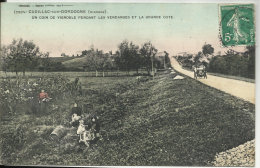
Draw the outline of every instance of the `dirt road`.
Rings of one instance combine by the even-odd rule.
[[[210,86],[218,89],[225,92],[235,96],[244,100],[252,103],[255,104],[255,85],[256,84],[243,81],[231,79],[220,77],[215,76],[211,75],[207,75],[208,78],[206,79],[197,79],[201,82]],[[186,70],[184,70],[174,57],[170,57],[172,67],[177,71],[186,75],[193,78],[194,76],[193,72]]]

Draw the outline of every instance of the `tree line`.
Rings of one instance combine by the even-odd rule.
[[[26,71],[47,71],[55,69],[56,70],[61,70],[65,67],[60,63],[51,61],[50,57],[49,56],[49,52],[41,52],[38,46],[35,45],[33,41],[29,41],[21,39],[16,40],[15,38],[10,45],[5,46],[1,46],[1,52],[0,61],[1,59],[0,67],[2,71],[7,72],[15,72],[17,75],[19,71],[23,73],[24,75]]]
[[[132,42],[125,40],[119,44],[118,48],[113,55],[112,51],[105,53],[101,50],[95,49],[92,46],[91,49],[82,51],[82,55],[86,57],[84,67],[88,71],[97,71],[95,72],[102,71],[103,73],[108,70],[116,70],[125,71],[129,74],[130,70],[135,70],[138,75],[140,69],[145,69],[148,75],[151,75],[152,69],[155,68],[159,69],[164,68],[170,65],[169,54],[164,50],[164,56],[160,58],[161,57],[156,57],[158,50],[153,46],[151,42],[146,42],[140,47]]]
[[[202,51],[200,51],[195,55],[189,54],[185,56],[176,56],[177,60],[181,63],[184,68],[192,69],[192,66],[198,66],[202,64],[205,66],[208,72],[219,73],[229,75],[247,77],[245,78],[250,78],[254,79],[255,77],[255,46],[246,46],[245,51],[243,52],[237,52],[231,49],[230,49],[222,55],[218,54],[214,55],[214,49],[211,44],[206,44],[202,46]]]
[[[241,53],[239,53],[233,50],[232,49],[227,51],[224,56],[217,56],[213,57],[209,63],[209,71],[211,72],[224,74],[236,76],[240,76],[253,79],[255,78],[255,46],[247,46],[245,52]]]
[[[134,69],[138,75],[138,73],[140,68],[145,69],[150,76],[152,69],[157,68],[164,68],[170,65],[169,55],[165,50],[162,57],[155,57],[158,51],[151,42],[146,42],[140,47],[132,42],[125,40],[119,44],[116,52],[114,53],[111,51],[107,53],[103,52],[102,50],[96,49],[92,46],[90,49],[82,51],[81,55],[72,58],[84,57],[83,63],[83,67],[85,71],[102,71],[104,76],[105,71],[117,70],[129,72]],[[11,44],[1,47],[1,70],[6,72],[8,71],[17,73],[22,71],[24,75],[26,71],[66,71],[81,70],[76,67],[74,68],[66,68],[60,61],[55,61],[49,56],[49,52],[44,53],[40,51],[39,47],[35,45],[32,41],[23,40],[24,39],[13,40]],[[64,52],[60,55],[68,57]]]

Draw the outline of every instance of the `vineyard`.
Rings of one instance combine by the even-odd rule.
[[[187,77],[183,79],[174,80],[175,74],[165,71],[158,74],[153,80],[145,75],[138,80],[134,76],[111,77],[83,77],[83,73],[71,73],[65,74],[47,73],[41,76],[24,77],[5,79],[1,79],[1,101],[1,110],[1,152],[1,162],[10,165],[93,165],[116,165],[120,166],[133,165],[137,166],[148,165],[181,166],[196,165],[201,166],[210,165],[217,153],[227,150],[254,139],[254,105],[246,102],[207,86]],[[62,125],[69,128],[70,111],[74,102],[78,103],[86,114],[97,114],[100,118],[102,139],[88,148],[68,139],[64,139],[60,141],[53,141],[49,135],[55,127]],[[41,89],[45,90],[52,99],[49,103],[47,111],[40,113],[34,110],[37,103],[37,96]],[[71,147],[73,143],[77,144]]]
[[[8,77],[0,79],[1,85],[1,100],[0,104],[1,114],[1,127],[3,139],[1,139],[1,148],[2,154],[1,159],[11,162],[17,160],[16,151],[26,147],[27,144],[31,143],[32,138],[39,138],[36,134],[47,137],[48,140],[50,134],[53,129],[59,125],[62,125],[66,127],[70,127],[69,123],[71,119],[70,112],[73,103],[75,102],[79,103],[85,114],[95,114],[100,113],[103,109],[101,107],[103,101],[102,97],[104,90],[99,86],[106,85],[106,88],[117,85],[118,87],[117,92],[128,87],[121,87],[121,85],[115,84],[114,80],[119,80],[115,77],[108,78],[91,78],[87,79],[83,77],[84,73],[80,72],[74,73],[69,72],[67,73],[38,73],[36,72],[27,76],[17,76],[9,75]],[[38,95],[43,88],[46,91],[52,99],[48,104],[46,111],[40,111],[39,108]],[[134,77],[119,77],[126,80],[124,83],[131,80],[135,81]],[[34,142],[38,144],[44,139],[41,138]],[[54,146],[59,143],[48,141]],[[39,134],[39,129],[41,133]]]
[[[37,96],[41,89],[44,89],[48,91],[50,95],[53,95],[54,100],[59,98],[63,99],[67,96],[72,96],[81,92],[81,86],[76,81],[72,82],[67,78],[60,75],[46,75],[36,79],[31,79],[19,77],[15,79],[8,78],[1,81],[1,92],[0,96],[2,101],[1,102],[1,109],[3,109],[4,114],[2,115],[7,115],[11,116],[15,114],[18,110],[17,106],[21,105],[25,106],[29,106],[33,104],[37,104],[38,98]],[[29,113],[38,113],[34,111],[38,108],[32,108]]]

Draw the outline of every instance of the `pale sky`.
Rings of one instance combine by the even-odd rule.
[[[46,52],[50,52],[50,56],[60,56],[63,52],[70,55],[79,53],[83,50],[89,49],[92,44],[96,48],[101,49],[107,52],[111,50],[115,52],[119,44],[124,40],[132,41],[140,46],[145,42],[151,41],[156,48],[160,51],[166,51],[173,55],[182,52],[197,53],[202,47],[205,42],[211,44],[215,48],[215,52],[223,50],[219,38],[219,29],[218,4],[173,4],[165,3],[161,4],[141,3],[136,4],[122,3],[118,4],[114,3],[107,4],[103,3],[64,3],[69,6],[58,7],[56,6],[44,7],[35,7],[35,3],[31,3],[29,7],[18,7],[19,3],[3,4],[2,11],[1,22],[2,26],[1,35],[2,44],[10,44],[13,39],[23,38],[25,40],[31,40],[39,46],[41,51]],[[29,10],[37,10],[52,10],[56,11],[67,10],[86,10],[87,13],[73,14],[50,14],[28,14]],[[58,16],[86,16],[96,16],[96,19],[58,19]],[[137,16],[136,19],[97,19],[101,16]],[[172,16],[172,19],[139,19],[139,16]],[[89,14],[88,10],[92,11],[96,10],[101,11],[107,10],[105,14]],[[32,16],[48,16],[49,19],[32,19]],[[245,47],[236,47],[235,50],[242,51]],[[13,11],[23,11],[28,13],[17,14]],[[55,16],[56,19],[50,19],[50,16]],[[44,5],[52,3],[38,3]]]

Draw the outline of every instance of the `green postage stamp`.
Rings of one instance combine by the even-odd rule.
[[[238,4],[234,5],[220,5],[220,23],[221,35],[221,39],[223,46],[247,45],[254,45],[255,43],[255,34],[254,9],[254,5],[252,4],[242,4],[236,5]]]

